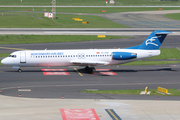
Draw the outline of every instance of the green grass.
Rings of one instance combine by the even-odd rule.
[[[130,37],[124,36],[106,36],[106,38],[99,38],[95,35],[0,35],[0,44],[19,44],[36,43],[49,43],[68,42],[85,41],[103,40],[110,39],[115,39],[128,38]]]
[[[0,53],[0,57],[8,57],[10,54],[11,53]]]
[[[172,14],[167,14],[163,16],[171,19],[180,20],[180,13],[176,13]]]
[[[140,89],[136,90],[101,90],[93,91],[85,90],[80,92],[84,92],[89,93],[102,94],[119,94],[134,95],[140,95],[141,91],[144,91],[144,89]],[[150,95],[159,95],[174,96],[180,96],[180,91],[179,91],[175,89],[168,89],[168,92],[172,94],[161,94],[157,92],[157,89],[149,89],[147,90],[152,92],[151,93]]]
[[[180,61],[147,61],[139,60],[137,61],[136,61],[128,63],[122,64],[123,65],[158,65],[171,64],[175,64],[180,63]]]
[[[10,13],[3,13],[3,17],[1,14],[0,18],[1,22],[0,23],[0,28],[125,28],[129,26],[122,25],[111,21],[101,17],[88,15],[76,15],[58,14],[57,17],[58,17],[57,19],[53,19],[45,18],[43,13],[23,13],[14,12]],[[89,22],[89,24],[82,24],[82,21],[75,21],[71,18],[79,18],[86,22]]]
[[[154,6],[159,5],[180,5],[180,2],[178,1],[168,1],[152,0],[115,0],[116,4],[113,5],[125,5],[129,6],[134,5],[142,5],[146,6],[150,5]],[[106,5],[105,0],[57,0],[56,3],[58,5],[92,5],[90,6],[94,5],[96,6],[99,5]],[[1,0],[0,3],[0,5],[45,5],[51,5],[51,1],[53,0],[23,0],[23,3],[21,4],[20,1],[21,0]]]
[[[180,59],[180,51],[176,48],[161,48],[160,51],[161,49],[161,54],[160,55],[148,58],[146,59]]]
[[[105,7],[107,8],[103,7],[102,8],[100,7],[92,8],[84,7],[80,8],[82,7],[65,7],[61,8],[56,8],[57,14],[60,14],[57,12],[73,13],[90,13],[101,14],[110,13],[123,12],[127,12],[144,11],[157,11],[159,7],[132,7],[128,8],[120,7]],[[24,8],[18,7],[1,7],[0,10],[2,13],[0,15],[3,13],[7,12],[8,11],[26,11],[27,9],[31,11],[33,11],[33,7],[28,7]],[[44,12],[44,7],[34,7],[34,11]],[[178,7],[165,8],[161,7],[162,8],[164,9],[162,10],[179,10],[180,8]],[[50,7],[46,7],[46,10],[47,12],[51,12],[52,8]],[[106,10],[106,12],[99,12],[102,10]]]
[[[146,59],[164,59],[162,60],[171,59],[180,59],[180,51],[176,48],[161,48],[160,51],[161,49],[161,54],[158,56],[156,56],[148,58]],[[124,64],[122,65],[158,65],[169,64],[173,64],[180,63],[180,61],[155,61],[151,60],[153,61],[137,60],[139,61],[136,61]]]

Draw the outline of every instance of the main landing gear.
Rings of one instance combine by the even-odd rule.
[[[23,71],[19,68],[18,71],[20,73]]]
[[[93,73],[93,71],[96,69],[93,67],[86,66],[85,69],[86,72]]]

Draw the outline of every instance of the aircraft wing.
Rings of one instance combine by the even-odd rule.
[[[84,66],[88,65],[86,66],[90,65],[94,66],[99,65],[108,65],[109,63],[110,62],[96,61],[82,60],[73,60],[69,62],[71,63],[81,65],[86,65]]]

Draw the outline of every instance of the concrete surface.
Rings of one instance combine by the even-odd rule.
[[[106,113],[105,109],[113,109],[119,116],[122,120],[157,120],[161,119],[166,120],[180,120],[180,114],[179,116],[180,110],[180,101],[166,101],[156,100],[152,101],[148,100],[109,100],[103,99],[105,100],[91,99],[82,100],[80,99],[38,99],[10,97],[0,95],[1,104],[0,105],[0,119],[3,120],[11,120],[9,119],[18,120],[62,120],[60,109],[81,109],[94,108],[97,114],[101,120],[111,120],[110,116]]]

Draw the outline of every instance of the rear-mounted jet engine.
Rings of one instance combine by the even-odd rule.
[[[125,60],[132,59],[137,57],[137,54],[136,53],[124,52],[112,52],[112,59],[117,60]]]

